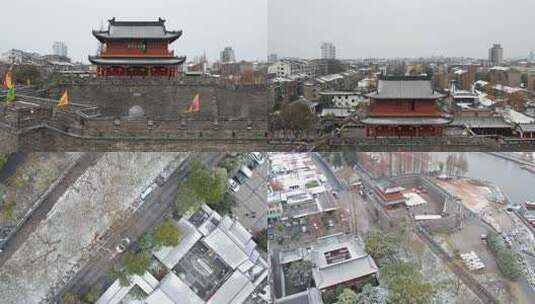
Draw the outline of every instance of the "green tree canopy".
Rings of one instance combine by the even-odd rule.
[[[179,229],[176,225],[171,219],[167,218],[160,224],[156,227],[152,235],[153,244],[157,247],[174,246],[178,245],[181,235]]]
[[[63,304],[83,304],[83,302],[79,297],[78,295],[71,292],[67,292],[62,296],[62,300]]]
[[[372,286],[371,284],[367,284],[362,288],[361,292],[357,294],[357,304],[385,304],[387,300],[387,292],[384,288],[377,286]]]
[[[359,303],[357,301],[358,298],[357,295],[352,289],[346,288],[345,288],[342,293],[338,296],[338,299],[337,304],[355,304]]]
[[[422,276],[415,264],[403,262],[399,262],[391,264],[385,265],[382,270],[382,274],[384,279],[388,285],[389,289],[389,301],[393,303],[406,304],[424,304],[431,303],[435,290],[432,283],[423,281]]]
[[[287,275],[289,284],[290,284],[296,288],[300,289],[304,289],[310,287],[312,283],[312,271],[313,264],[309,261],[304,261],[302,260],[291,263],[288,269]]]
[[[383,258],[392,257],[396,253],[400,242],[398,238],[390,234],[387,234],[376,231],[371,231],[366,235],[365,242],[365,251],[369,254],[375,259],[379,261],[385,259]]]
[[[236,199],[232,194],[227,191],[222,195],[222,196],[221,200],[219,202],[215,203],[209,203],[210,208],[211,208],[218,212],[219,214],[226,215],[232,214],[232,210],[236,205],[237,204]]]
[[[318,119],[314,113],[310,110],[308,106],[302,103],[293,102],[295,103],[281,106],[279,114],[276,118],[277,122],[277,128],[286,130],[290,130],[298,132],[308,131],[313,129],[316,124]]]
[[[487,237],[487,244],[493,254],[496,258],[497,265],[501,272],[507,279],[515,281],[519,279],[522,274],[522,271],[515,257],[514,253],[511,249],[506,247],[500,235],[495,232],[490,232]]]
[[[193,189],[186,187],[180,187],[177,196],[175,204],[177,213],[181,214],[185,213],[189,211],[198,209],[202,203],[202,201],[194,191]]]
[[[226,170],[222,168],[212,169],[198,163],[194,163],[190,173],[186,180],[180,185],[175,204],[177,212],[181,214],[185,213],[185,212],[198,209],[202,203],[213,204],[219,203],[224,199],[223,195],[227,191],[228,183],[227,179],[228,179]]]
[[[222,168],[214,169],[210,169],[199,164],[194,164],[191,173],[184,184],[184,187],[191,189],[196,196],[207,203],[216,202],[220,201],[223,194],[227,189],[227,177],[226,170]]]
[[[149,269],[150,263],[150,255],[146,253],[136,253],[138,254],[130,253],[126,253],[123,259],[123,264],[126,275],[142,275]]]

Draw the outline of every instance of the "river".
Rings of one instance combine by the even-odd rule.
[[[535,173],[530,172],[523,169],[515,162],[504,159],[499,157],[484,153],[464,153],[468,163],[468,171],[465,175],[468,177],[491,182],[500,188],[510,200],[513,204],[519,204],[528,200],[535,201]],[[449,153],[432,153],[434,160],[445,160]]]

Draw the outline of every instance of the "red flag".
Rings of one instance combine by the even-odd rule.
[[[198,93],[194,98],[189,108],[186,112],[188,113],[195,112],[199,112],[200,110],[200,96]]]

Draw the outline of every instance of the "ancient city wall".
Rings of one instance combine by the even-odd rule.
[[[130,79],[102,79],[80,80],[65,80],[48,93],[50,98],[56,99],[64,89],[68,89],[73,102],[100,107],[105,116],[124,117],[129,116],[129,110],[136,106],[141,107],[145,115],[153,119],[167,119],[228,120],[240,119],[257,120],[266,120],[268,112],[268,101],[270,97],[270,92],[266,86],[242,86],[219,84],[215,79],[201,78],[189,78],[185,77],[172,80]],[[201,100],[200,113],[185,113],[198,93]]]

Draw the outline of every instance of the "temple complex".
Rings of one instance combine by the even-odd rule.
[[[389,77],[379,81],[377,91],[367,95],[371,102],[368,114],[362,121],[366,126],[366,135],[369,137],[383,137],[400,136],[409,137],[432,136],[442,136],[444,133],[444,126],[450,122],[445,118],[436,101],[445,96],[433,90],[431,81],[418,78],[409,78]]]
[[[172,77],[176,76],[180,65],[187,59],[183,57],[174,56],[174,52],[169,50],[169,45],[181,37],[183,31],[168,31],[165,26],[165,20],[160,18],[156,21],[118,21],[114,18],[108,20],[109,24],[107,30],[94,30],[93,35],[99,40],[102,45],[101,49],[96,56],[89,56],[89,61],[96,66],[96,71],[98,76],[126,76],[130,77],[135,76],[149,76]]]

